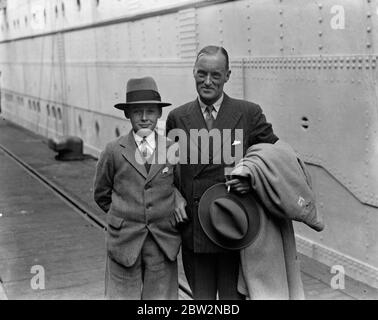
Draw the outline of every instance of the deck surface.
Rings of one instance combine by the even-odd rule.
[[[0,276],[7,299],[102,299],[105,260],[104,233],[84,218],[79,213],[0,150],[0,235]],[[88,210],[94,213],[99,220],[104,220],[105,214],[98,208],[93,199],[93,179],[95,171],[96,159],[70,162],[59,162],[54,159],[55,153],[48,149],[46,140],[38,135],[0,119],[0,144],[60,188]],[[303,255],[299,255],[301,260],[301,273],[307,299],[335,300],[378,299],[377,290],[351,279],[346,279],[346,290],[335,290],[330,287],[331,274],[328,267]],[[31,285],[32,274],[30,269],[35,265],[45,266],[46,290],[32,290]],[[183,270],[181,258],[179,257],[179,279],[187,288],[187,284]],[[187,295],[180,291],[180,299],[189,299]],[[2,298],[1,281],[0,283],[0,299]]]

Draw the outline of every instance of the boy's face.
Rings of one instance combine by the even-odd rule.
[[[125,114],[126,118],[130,119],[134,132],[142,136],[146,136],[150,134],[155,128],[157,123],[157,120],[161,117],[162,113],[162,108],[156,105],[143,105],[139,106],[130,106],[126,111],[125,109]]]

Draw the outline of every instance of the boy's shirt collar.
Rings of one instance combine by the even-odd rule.
[[[147,136],[146,137],[147,147],[148,147],[153,150],[155,150],[156,146],[156,135],[155,131],[153,131]],[[142,140],[143,142],[143,137],[142,137],[138,135],[133,131],[132,131],[134,138],[135,141],[138,147],[139,148],[141,144]]]

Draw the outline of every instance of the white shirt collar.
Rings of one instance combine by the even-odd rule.
[[[156,135],[155,131],[153,131],[146,137],[146,141],[149,147],[153,150],[155,149],[156,145],[155,135]],[[142,137],[138,135],[133,131],[133,135],[137,145],[139,147],[142,141],[143,141],[143,137]]]
[[[224,95],[223,92],[221,96],[213,105],[216,112],[217,113],[218,113],[224,98]],[[198,95],[199,106],[200,105],[202,112],[203,113],[204,113],[207,106],[201,99]]]

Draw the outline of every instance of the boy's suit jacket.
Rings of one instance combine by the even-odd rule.
[[[174,215],[175,203],[175,194],[173,170],[174,166],[165,161],[161,164],[152,164],[148,174],[145,166],[137,162],[135,154],[139,152],[136,145],[132,132],[109,143],[102,153],[98,162],[94,185],[94,198],[96,202],[107,214],[108,229],[106,236],[107,249],[110,257],[124,266],[130,266],[134,264],[141,251],[142,246],[148,233],[150,233],[161,249],[170,260],[175,261],[181,242],[181,238],[176,226]],[[157,134],[156,150],[154,156],[159,155],[159,159],[163,159],[167,149],[172,144],[164,137]]]

